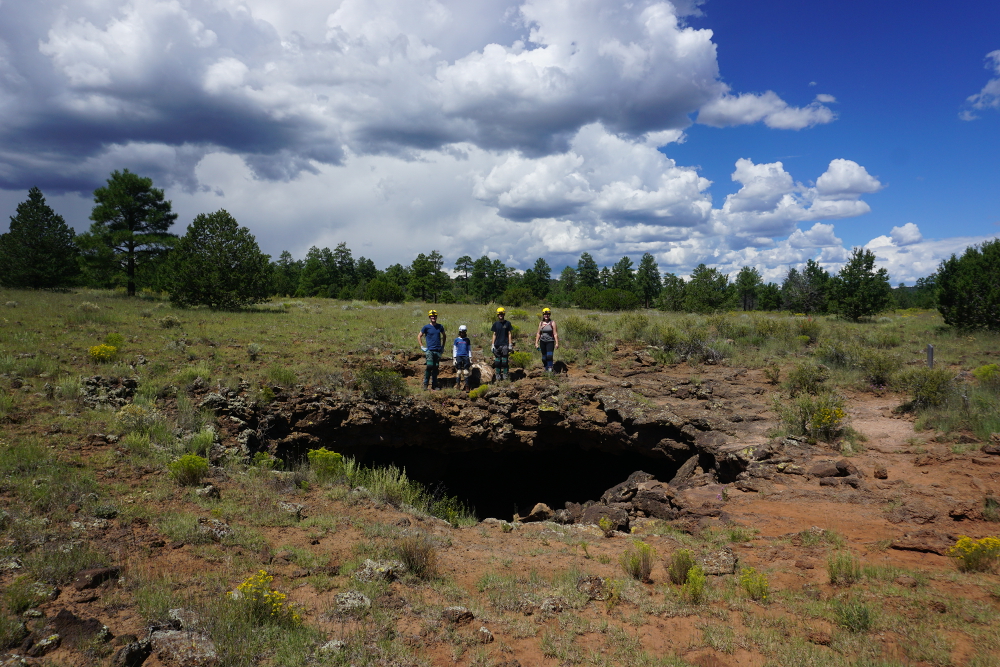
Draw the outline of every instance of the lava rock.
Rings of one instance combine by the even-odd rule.
[[[886,466],[883,464],[876,464],[873,471],[873,476],[877,479],[884,480],[888,478],[888,474]]]
[[[606,518],[611,521],[612,529],[628,532],[629,524],[629,517],[628,512],[624,507],[595,504],[585,509],[581,517],[580,522],[586,524],[590,524],[599,526],[601,518]]]
[[[554,513],[550,507],[543,503],[537,503],[528,515],[524,517],[515,516],[514,521],[529,522],[548,521],[554,517]]]
[[[371,604],[371,600],[362,593],[355,591],[347,591],[336,595],[334,599],[335,608],[338,613],[346,613],[357,610],[370,608]]]
[[[465,624],[470,622],[475,618],[473,613],[466,608],[461,606],[452,606],[450,607],[446,607],[442,612],[442,619],[453,624]]]
[[[179,667],[215,667],[221,663],[214,643],[209,637],[203,634],[184,631],[168,630],[152,632],[150,640],[152,649],[161,661],[175,664]]]
[[[127,644],[118,650],[114,655],[111,662],[112,667],[140,667],[152,653],[152,647],[150,642],[146,641],[135,641]]]
[[[607,599],[608,595],[608,590],[604,579],[595,575],[585,575],[578,579],[576,587],[578,591],[588,596],[589,600],[595,600],[602,601]]]
[[[707,575],[717,575],[731,574],[735,573],[738,558],[729,546],[724,546],[718,549],[697,555],[695,559]]]
[[[821,478],[837,477],[842,474],[836,463],[831,461],[815,463],[808,471],[811,476]]]
[[[120,576],[121,570],[119,567],[108,567],[104,568],[92,568],[83,570],[77,573],[71,585],[77,590],[92,589],[109,580],[116,579]]]

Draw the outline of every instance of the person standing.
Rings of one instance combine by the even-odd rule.
[[[553,360],[554,350],[559,346],[557,327],[555,321],[551,319],[551,310],[547,307],[542,309],[542,319],[539,324],[536,334],[536,349],[541,352],[543,364],[545,371],[551,373],[553,370]]]
[[[438,374],[440,359],[446,341],[445,328],[437,322],[438,312],[432,309],[428,313],[429,323],[423,326],[418,334],[418,344],[426,354],[426,365],[422,389],[438,389]]]
[[[504,307],[497,307],[496,312],[496,320],[491,327],[492,335],[491,345],[494,356],[494,365],[498,380],[509,379],[509,356],[514,346],[513,326],[505,318],[505,311]]]
[[[471,342],[467,334],[467,325],[459,325],[457,337],[453,341],[453,364],[456,370],[456,387],[465,390],[469,390],[468,381],[471,364]]]

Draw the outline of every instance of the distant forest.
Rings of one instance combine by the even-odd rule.
[[[296,259],[286,250],[274,262],[261,253],[252,235],[224,211],[199,215],[183,238],[168,232],[177,216],[151,180],[125,171],[112,173],[107,186],[95,190],[91,230],[78,236],[45,202],[42,192],[34,187],[11,219],[10,231],[0,236],[1,282],[7,287],[48,288],[74,286],[125,288],[130,296],[142,291],[170,293],[180,305],[241,306],[271,297],[320,297],[388,303],[411,299],[439,303],[500,303],[513,306],[541,303],[613,311],[648,308],[699,313],[736,310],[786,311],[807,314],[839,313],[854,321],[893,308],[940,308],[946,316],[994,328],[1000,299],[1000,240],[988,242],[942,263],[938,271],[910,286],[891,287],[885,268],[877,269],[873,252],[856,247],[845,267],[833,275],[811,259],[800,269],[790,268],[781,283],[764,282],[757,268],[743,266],[733,279],[716,269],[700,263],[687,280],[660,270],[653,255],[645,252],[636,265],[628,255],[603,268],[586,252],[555,276],[545,258],[536,258],[533,267],[522,272],[493,258],[461,256],[449,267],[439,252],[420,253],[407,265],[397,263],[380,270],[370,258],[356,257],[344,242],[332,249],[311,247],[304,258]],[[254,285],[250,299],[235,296],[243,285]],[[231,298],[205,297],[212,290],[229,292]]]

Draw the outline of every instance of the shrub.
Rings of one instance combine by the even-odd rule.
[[[633,578],[644,583],[650,583],[650,575],[655,554],[655,550],[648,544],[638,540],[635,540],[620,557],[620,564],[624,572]]]
[[[605,516],[601,516],[598,522],[598,526],[601,530],[605,537],[610,537],[614,530],[615,525],[613,521]]]
[[[619,316],[617,320],[616,327],[617,335],[620,340],[628,342],[638,342],[644,340],[649,324],[649,318],[641,313],[627,312]]]
[[[823,365],[816,365],[809,363],[799,363],[788,374],[786,383],[790,396],[795,397],[801,393],[816,394],[820,391],[820,385],[830,378],[829,369]]]
[[[390,370],[384,370],[368,367],[358,371],[356,377],[357,385],[366,398],[378,400],[387,400],[407,395],[408,391],[406,384],[403,378],[398,372]]]
[[[252,465],[257,468],[264,470],[280,470],[282,467],[282,460],[268,452],[259,451],[254,454],[252,458]]]
[[[52,589],[44,584],[32,581],[30,577],[22,575],[11,581],[3,592],[3,598],[8,610],[16,615],[47,600]]]
[[[1000,522],[1000,501],[996,498],[992,496],[988,496],[984,499],[983,518],[986,520],[992,522]]]
[[[110,333],[105,336],[104,343],[107,345],[120,349],[124,347],[125,339],[121,334],[117,333]]]
[[[1000,560],[1000,538],[994,537],[987,537],[977,540],[961,535],[955,545],[948,550],[948,555],[955,559],[959,570],[963,572],[989,572],[995,570]]]
[[[781,417],[787,428],[794,435],[805,435],[818,440],[831,441],[841,434],[846,423],[846,414],[843,397],[832,393],[826,393],[815,396],[802,395],[790,402],[775,399],[775,409]]]
[[[294,371],[285,367],[277,366],[271,366],[267,371],[268,379],[273,383],[281,387],[286,387],[295,385],[298,379]]]
[[[672,583],[680,585],[686,582],[690,571],[695,565],[694,559],[691,551],[687,549],[680,549],[672,554],[668,562],[667,568],[667,573],[668,577]]]
[[[193,454],[185,454],[176,460],[168,464],[168,468],[177,482],[183,486],[191,486],[199,484],[203,478],[207,475],[209,467],[207,459]]]
[[[251,343],[247,345],[247,353],[250,360],[256,362],[262,350],[262,346],[256,343]]]
[[[115,414],[115,418],[119,427],[123,434],[138,433],[148,433],[159,420],[160,416],[157,410],[144,406],[131,403],[125,405]]]
[[[475,400],[481,397],[483,397],[490,388],[489,385],[484,384],[474,389],[469,392],[469,396],[470,400]]]
[[[898,356],[875,349],[862,348],[859,353],[856,362],[863,374],[865,380],[869,385],[880,388],[888,386],[894,374],[898,371],[902,364]]]
[[[118,356],[118,348],[107,344],[100,344],[89,348],[88,353],[91,361],[97,363],[109,363],[115,361]]]
[[[943,368],[933,369],[922,367],[906,369],[896,378],[895,385],[911,395],[913,408],[922,408],[944,404],[952,393],[954,389],[954,377],[951,372]]]
[[[838,551],[829,557],[827,564],[827,569],[831,585],[851,585],[860,579],[861,575],[861,566],[858,560],[850,553]]]
[[[875,614],[871,608],[862,602],[853,600],[843,601],[838,600],[834,602],[834,612],[837,623],[852,633],[866,632],[872,628]]]
[[[681,593],[687,600],[693,604],[697,604],[703,599],[706,587],[707,577],[703,569],[700,565],[695,565],[686,572],[686,581],[682,586]]]
[[[514,287],[506,290],[500,297],[500,302],[512,306],[518,307],[533,303],[537,303],[537,299],[530,289],[523,287]]]
[[[762,602],[767,602],[769,594],[769,584],[766,575],[758,571],[754,568],[743,568],[739,576],[738,583],[751,599]]]
[[[397,540],[393,547],[393,553],[406,567],[410,573],[423,580],[435,578],[438,574],[436,549],[432,541],[426,535],[410,535]]]
[[[271,624],[296,626],[302,624],[302,616],[297,607],[287,601],[287,595],[269,587],[274,578],[264,570],[260,570],[255,574],[250,576],[240,584],[231,595],[231,599],[236,606],[253,621],[258,624]]]
[[[597,323],[587,320],[576,315],[571,315],[560,323],[561,337],[568,342],[575,344],[590,343],[598,341],[602,336],[603,332],[601,328]]]
[[[780,380],[780,375],[781,371],[779,366],[775,363],[772,363],[762,369],[765,378],[768,383],[772,385],[777,385]]]
[[[172,328],[179,327],[181,323],[179,319],[171,315],[167,315],[157,321],[160,328],[168,329]]]
[[[526,310],[520,309],[511,309],[507,314],[507,319],[517,321],[528,321],[529,314]]]
[[[973,376],[982,384],[986,386],[1000,388],[1000,364],[992,363],[975,368],[972,372]]]
[[[344,464],[342,455],[328,450],[325,447],[320,449],[308,450],[307,455],[310,467],[320,482],[326,482],[335,480],[344,475]]]
[[[509,355],[509,366],[513,368],[526,368],[532,363],[532,356],[530,353],[521,351],[515,351]]]
[[[187,452],[203,456],[207,455],[215,439],[215,432],[212,428],[207,428],[193,435],[187,444]]]

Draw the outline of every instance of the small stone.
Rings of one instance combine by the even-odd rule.
[[[883,464],[876,464],[873,471],[873,476],[877,479],[884,480],[888,478],[888,474],[886,466]]]
[[[908,588],[916,588],[918,584],[917,580],[910,576],[906,575],[902,575],[893,580],[897,585]]]
[[[841,486],[843,483],[843,479],[838,477],[824,477],[820,479],[820,486],[835,487]]]
[[[61,643],[61,637],[57,634],[51,634],[37,642],[27,651],[28,656],[33,657],[40,657],[45,655],[58,648]]]
[[[368,597],[361,593],[356,591],[347,591],[336,595],[334,599],[335,608],[338,613],[346,613],[361,609],[368,609],[371,605],[371,601]]]
[[[559,613],[564,609],[560,599],[552,597],[548,597],[543,599],[539,605],[540,611],[547,613]]]
[[[106,581],[116,579],[120,576],[121,571],[119,567],[109,567],[105,568],[91,568],[78,572],[72,584],[76,590],[82,590],[95,588]]]
[[[808,641],[814,644],[828,646],[832,643],[832,638],[830,634],[822,631],[815,631],[809,633],[807,636]]]
[[[218,488],[211,484],[198,489],[195,492],[198,497],[209,499],[220,499],[221,495]]]
[[[554,515],[553,511],[550,507],[543,503],[537,503],[526,517],[515,517],[516,522],[518,520],[522,522],[534,522],[551,520]]]
[[[341,651],[346,647],[346,643],[341,640],[331,640],[318,647],[317,651],[321,653],[336,653]]]
[[[392,581],[397,578],[397,575],[405,570],[405,566],[401,562],[392,560],[380,561],[375,561],[371,559],[366,559],[361,568],[354,572],[353,577],[357,580],[362,582],[383,581]]]
[[[594,575],[586,575],[579,578],[576,588],[580,592],[586,595],[592,600],[602,601],[607,599],[608,593],[604,578]]]
[[[193,611],[183,608],[168,609],[167,618],[175,629],[182,630],[189,630],[197,628],[200,622],[199,616]]]
[[[277,504],[280,510],[294,517],[296,521],[302,520],[303,516],[304,505],[298,503],[294,503],[286,501],[279,501]]]
[[[198,518],[198,532],[209,535],[214,541],[219,542],[233,534],[233,529],[225,522],[215,519]]]
[[[494,641],[494,635],[484,626],[478,630],[477,634],[477,638],[480,643],[490,643]]]
[[[461,606],[453,606],[447,607],[442,611],[442,619],[451,623],[458,624],[464,624],[470,622],[474,619],[473,613],[466,608]]]
[[[134,641],[128,643],[117,651],[112,658],[112,667],[140,667],[152,653],[152,647],[150,642],[146,641]]]
[[[730,547],[725,546],[716,550],[696,556],[696,561],[702,568],[706,575],[714,575],[716,576],[735,573],[737,561],[737,557]]]

